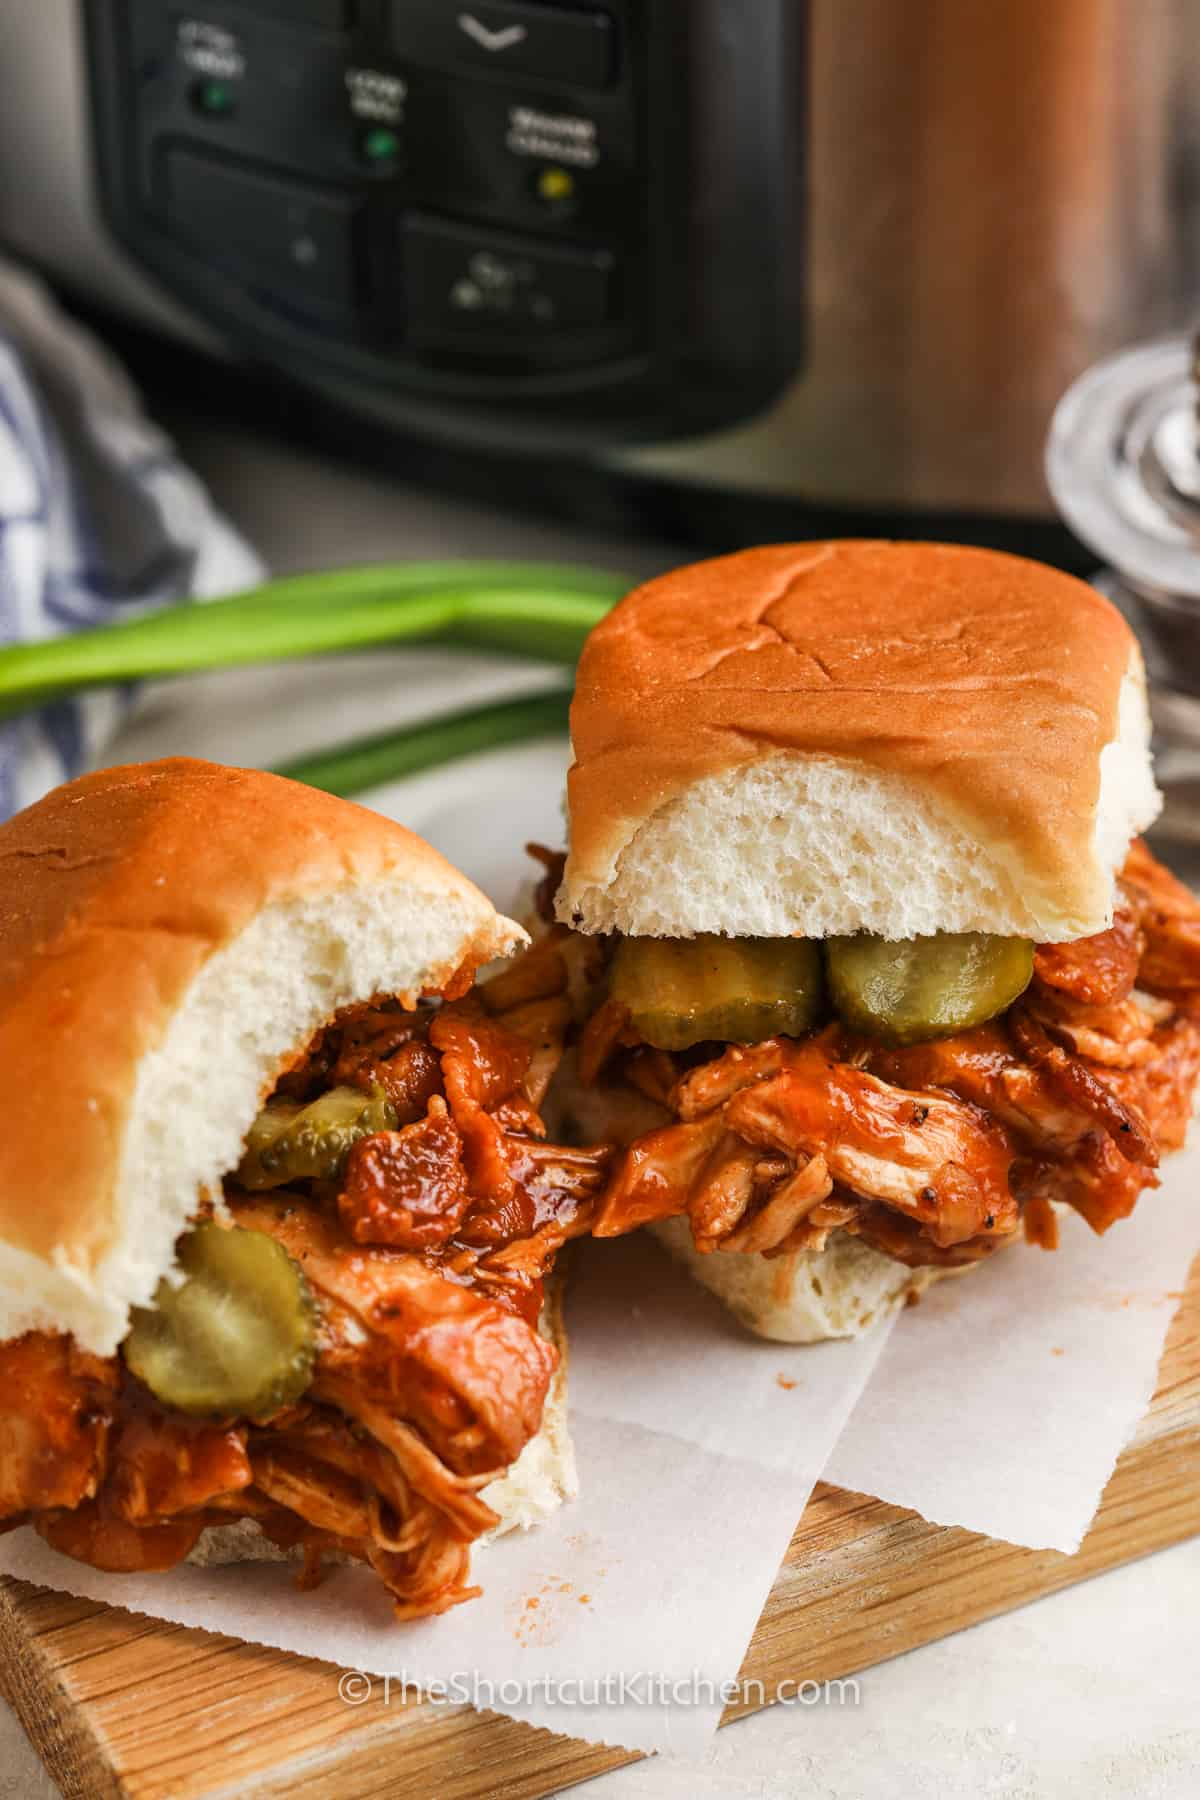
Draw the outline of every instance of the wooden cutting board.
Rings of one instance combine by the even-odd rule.
[[[539,1797],[637,1757],[547,1733],[498,1716],[396,1696],[349,1707],[338,1697],[338,1670],[327,1664],[164,1623],[6,1579],[0,1582],[0,1681],[64,1794],[84,1800],[242,1800],[242,1796],[306,1796],[318,1800],[517,1800]],[[842,1677],[1200,1531],[1200,1258],[1170,1335],[1154,1403],[1115,1471],[1085,1543],[1075,1556],[1023,1550],[960,1530],[929,1525],[911,1512],[822,1485],[801,1518],[743,1664],[742,1677],[770,1692],[779,1681]]]

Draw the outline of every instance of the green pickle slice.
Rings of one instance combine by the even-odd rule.
[[[236,1180],[248,1190],[268,1189],[298,1180],[335,1178],[340,1172],[351,1147],[360,1138],[394,1128],[398,1120],[394,1107],[380,1094],[370,1095],[357,1088],[335,1087],[307,1105],[283,1101],[268,1101],[250,1129]]]
[[[210,1221],[193,1228],[181,1241],[177,1259],[185,1278],[176,1286],[164,1277],[149,1308],[137,1308],[122,1348],[126,1364],[161,1402],[187,1413],[264,1418],[300,1397],[310,1382],[315,1353],[316,1312],[304,1274],[279,1243],[261,1231],[225,1227]]]
[[[704,933],[691,939],[621,938],[610,968],[610,996],[628,1008],[632,1025],[650,1046],[674,1052],[708,1040],[753,1044],[775,1035],[796,1036],[810,1029],[820,1015],[825,981],[817,944],[802,938],[730,938]]]
[[[863,933],[826,939],[826,962],[830,992],[837,1014],[851,1028],[898,1046],[949,1036],[985,1022],[1009,1006],[1025,989],[1033,974],[1033,944],[1026,939],[977,933],[942,933],[897,942]]]

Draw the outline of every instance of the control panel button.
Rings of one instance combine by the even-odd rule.
[[[229,260],[275,288],[281,300],[348,309],[356,300],[356,223],[362,204],[351,197],[233,166],[221,160],[176,149],[166,159],[166,206],[168,227],[173,237],[199,245],[214,256]]]
[[[505,75],[546,80],[568,88],[599,89],[611,84],[615,74],[616,53],[614,20],[606,12],[505,0],[467,0],[462,6],[451,0],[390,0],[390,36],[393,49],[401,55],[441,69],[467,65]]]
[[[356,5],[354,0],[241,0],[241,4],[246,5],[252,10],[291,24],[333,31],[349,31],[355,23]]]
[[[544,334],[602,325],[612,317],[615,261],[608,250],[572,247],[487,231],[441,219],[410,218],[404,231],[410,335],[416,340],[445,342],[448,336],[483,333],[500,342],[510,335]]]

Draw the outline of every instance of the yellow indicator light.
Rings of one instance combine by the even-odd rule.
[[[540,169],[536,182],[536,191],[539,198],[548,203],[560,204],[571,199],[575,191],[575,178],[569,171],[560,167],[552,166]]]

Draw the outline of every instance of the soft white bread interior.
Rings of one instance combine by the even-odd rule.
[[[66,1331],[93,1353],[112,1354],[125,1333],[131,1306],[146,1303],[173,1260],[175,1242],[204,1195],[217,1196],[262,1101],[288,1063],[339,1008],[383,994],[415,1001],[523,941],[525,934],[423,841],[377,813],[273,776],[182,759],[101,772],[63,787],[0,828],[0,1060],[16,1113],[0,1139],[0,1341],[32,1328]]]
[[[546,1282],[544,1305],[538,1323],[539,1332],[559,1350],[559,1362],[550,1383],[540,1429],[526,1445],[514,1465],[483,1490],[482,1497],[497,1514],[500,1522],[480,1539],[475,1554],[489,1542],[512,1531],[532,1528],[550,1516],[563,1502],[575,1498],[579,1490],[574,1452],[568,1430],[568,1352],[562,1309],[564,1279],[555,1272]],[[211,1565],[247,1561],[301,1561],[303,1549],[283,1550],[264,1535],[253,1519],[240,1519],[230,1524],[206,1528],[186,1560],[194,1564]],[[330,1555],[330,1562],[350,1559]]]
[[[1133,837],[1157,816],[1143,666],[1137,644],[1116,609],[1083,582],[1023,559],[963,547],[849,542],[769,547],[692,566],[636,589],[594,630],[583,653],[572,714],[574,759],[568,786],[570,850],[557,915],[582,931],[667,936],[875,933],[892,939],[967,929],[1065,942],[1111,924],[1115,873]]]
[[[913,1270],[841,1231],[833,1234],[822,1251],[799,1251],[769,1259],[759,1254],[697,1252],[687,1219],[675,1218],[654,1223],[649,1228],[699,1283],[714,1293],[750,1331],[766,1339],[799,1344],[860,1336],[895,1307],[920,1292],[946,1270]]]

